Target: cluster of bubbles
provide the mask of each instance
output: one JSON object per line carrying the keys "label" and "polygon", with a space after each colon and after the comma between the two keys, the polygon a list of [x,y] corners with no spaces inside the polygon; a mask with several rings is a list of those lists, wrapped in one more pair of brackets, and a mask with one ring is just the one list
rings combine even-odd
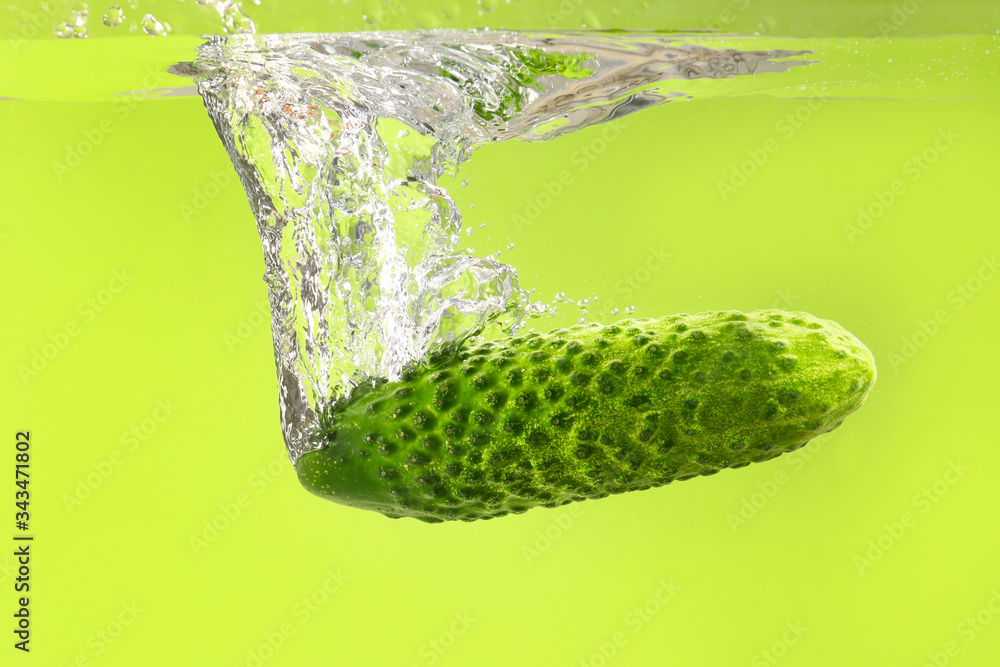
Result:
{"label": "cluster of bubbles", "polygon": [[74,5],[71,10],[71,16],[69,20],[58,23],[54,26],[54,31],[57,36],[64,39],[72,37],[79,38],[85,38],[87,35],[87,29],[86,25],[89,15],[89,6],[85,3],[81,2]]}
{"label": "cluster of bubbles", "polygon": [[588,315],[592,309],[599,315],[605,315],[616,316],[622,314],[634,314],[637,306],[631,305],[620,309],[616,307],[609,310],[603,306],[599,295],[595,294],[582,299],[576,299],[563,292],[557,292],[553,297],[551,304],[548,308],[549,314],[553,316],[557,314],[559,305],[565,304],[578,310],[580,316],[577,321],[580,324],[585,324],[588,320]]}
{"label": "cluster of bubbles", "polygon": [[[102,14],[102,24],[111,28],[122,26],[132,33],[141,32],[150,36],[165,36],[173,32],[170,23],[158,19],[151,13],[146,13],[140,18],[129,20],[122,5],[117,4],[109,7]],[[222,29],[227,34],[254,34],[256,29],[254,23],[243,10],[242,3],[237,0],[196,0],[198,5],[212,7],[217,11],[222,22]],[[90,10],[87,3],[81,2],[72,6],[69,19],[54,24],[53,30],[56,36],[62,38],[84,38],[88,36],[87,26]],[[138,4],[133,0],[127,3],[128,11],[139,16]]]}

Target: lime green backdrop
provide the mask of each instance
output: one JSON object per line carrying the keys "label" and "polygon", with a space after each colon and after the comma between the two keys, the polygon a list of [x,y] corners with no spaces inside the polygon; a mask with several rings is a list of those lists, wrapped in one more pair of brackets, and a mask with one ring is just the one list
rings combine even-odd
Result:
{"label": "lime green backdrop", "polygon": [[[1000,138],[997,99],[825,99],[761,96],[673,103],[548,143],[495,145],[478,151],[454,182],[476,252],[500,251],[539,298],[594,296],[645,317],[710,309],[780,307],[838,320],[872,348],[881,374],[867,405],[834,433],[772,462],[658,489],[474,524],[428,525],[332,505],[299,488],[281,440],[261,252],[249,205],[197,96],[143,102],[107,93],[179,84],[147,64],[191,57],[197,38],[6,42],[13,64],[0,77],[0,108],[3,209],[0,232],[3,326],[0,441],[0,607],[4,621],[0,664],[70,665],[627,666],[652,665],[994,665],[1000,650],[998,390],[1000,191],[996,184]],[[556,3],[483,2],[409,3],[381,27],[451,26],[692,28],[736,10],[730,29],[805,36],[878,34],[894,3],[852,2],[577,3],[561,17]],[[14,434],[31,430],[32,652],[14,651]],[[264,30],[363,29],[364,3],[269,3],[249,11]],[[927,1],[892,36],[938,32],[995,34],[999,19],[994,3]],[[995,44],[962,54],[987,89],[1000,52]],[[193,17],[176,32],[210,31],[203,7],[149,4]],[[872,60],[870,85],[891,88],[901,79],[887,62]],[[574,322],[581,314],[565,305],[544,327]],[[76,53],[118,64],[106,70],[82,67]],[[563,175],[561,194],[542,196]]]}

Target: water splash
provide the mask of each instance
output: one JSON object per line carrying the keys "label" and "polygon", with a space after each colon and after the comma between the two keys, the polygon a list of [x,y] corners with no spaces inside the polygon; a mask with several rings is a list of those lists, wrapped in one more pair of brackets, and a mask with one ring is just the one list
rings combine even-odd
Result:
{"label": "water splash", "polygon": [[198,5],[209,5],[215,8],[218,12],[222,21],[223,29],[227,34],[252,34],[256,32],[255,23],[246,15],[241,2],[234,0],[196,0]]}
{"label": "water splash", "polygon": [[358,383],[392,380],[435,347],[480,334],[491,323],[512,334],[529,318],[546,310],[519,287],[516,270],[492,257],[481,258],[458,251],[463,220],[453,197],[436,183],[442,175],[454,174],[477,146],[507,140],[543,141],[692,94],[681,83],[782,71],[808,61],[789,59],[807,52],[719,50],[697,45],[680,36],[596,33],[535,35],[484,31],[432,31],[420,33],[381,33],[236,36],[212,39],[201,48],[198,62],[181,64],[175,70],[195,77],[204,103],[247,191],[264,248],[284,437],[292,460],[320,445],[311,439],[317,409],[348,394]]}

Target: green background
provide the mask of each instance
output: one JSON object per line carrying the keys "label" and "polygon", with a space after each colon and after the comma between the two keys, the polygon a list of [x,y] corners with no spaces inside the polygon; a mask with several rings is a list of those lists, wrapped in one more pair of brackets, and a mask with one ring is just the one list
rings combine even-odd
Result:
{"label": "green background", "polygon": [[[507,143],[481,149],[458,175],[470,183],[457,191],[476,252],[499,251],[541,300],[562,292],[652,316],[709,309],[783,307],[837,320],[872,347],[881,374],[867,405],[833,434],[771,462],[663,488],[474,524],[427,525],[333,505],[302,491],[285,456],[280,430],[261,253],[249,206],[198,97],[138,101],[106,93],[187,83],[142,68],[192,57],[195,38],[6,42],[0,96],[24,98],[0,104],[3,200],[0,247],[4,318],[0,392],[0,535],[13,535],[15,431],[30,429],[32,442],[32,653],[17,652],[5,626],[2,664],[409,665],[927,665],[993,665],[1000,650],[1000,574],[996,567],[1000,507],[997,396],[1000,283],[991,267],[1000,246],[995,38],[912,41],[908,58],[886,59],[907,46],[806,39],[826,63],[788,73],[789,86],[833,80],[839,95],[816,102],[787,89],[779,94],[696,99],[630,115],[612,139],[603,125],[544,144]],[[645,28],[694,28],[733,3],[590,3],[553,25],[544,13],[557,3],[502,3],[481,17],[474,2],[410,4],[382,27],[458,26],[579,27],[584,10],[610,25]],[[808,37],[875,34],[894,3],[752,2],[731,29]],[[997,32],[993,3],[929,1],[895,34]],[[364,28],[361,5],[302,3],[258,7],[263,30]],[[0,554],[0,610],[11,625],[13,546]],[[565,169],[572,182],[535,216],[520,219]],[[858,207],[871,208],[898,182],[899,193],[866,230],[858,226]],[[86,140],[97,145],[68,172],[55,165]],[[573,322],[581,313],[565,305],[539,329]],[[926,170],[910,162],[949,135]],[[23,373],[35,355],[54,350],[34,376]],[[754,169],[744,164],[763,149],[768,159]],[[747,183],[722,193],[737,171]],[[787,113],[806,120],[782,126]]]}

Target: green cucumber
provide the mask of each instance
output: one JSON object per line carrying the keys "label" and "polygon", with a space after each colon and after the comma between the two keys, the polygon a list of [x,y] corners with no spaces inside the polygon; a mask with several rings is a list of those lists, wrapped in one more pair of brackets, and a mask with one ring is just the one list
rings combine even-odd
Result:
{"label": "green cucumber", "polygon": [[333,403],[320,412],[320,448],[301,456],[295,464],[300,481],[312,493],[345,505],[431,522],[483,519],[657,486],[771,459],[839,426],[845,417],[860,407],[875,382],[876,371],[871,351],[838,324],[805,313],[767,310],[746,313],[728,311],[623,321],[609,327],[593,324],[466,346],[432,355],[397,382],[358,386],[348,399]]}

